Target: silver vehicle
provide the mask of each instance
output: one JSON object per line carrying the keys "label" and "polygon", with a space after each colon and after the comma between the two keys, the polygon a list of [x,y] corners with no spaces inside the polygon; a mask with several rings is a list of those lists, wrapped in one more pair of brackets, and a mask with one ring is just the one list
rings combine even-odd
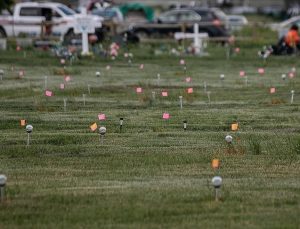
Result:
{"label": "silver vehicle", "polygon": [[227,19],[229,26],[229,28],[231,31],[238,30],[242,29],[244,26],[248,25],[248,21],[246,17],[241,15],[227,15]]}
{"label": "silver vehicle", "polygon": [[277,31],[278,33],[278,37],[279,39],[285,36],[285,35],[291,27],[291,26],[295,24],[300,28],[300,16],[296,16],[289,19],[278,24],[274,24],[270,26],[272,30]]}

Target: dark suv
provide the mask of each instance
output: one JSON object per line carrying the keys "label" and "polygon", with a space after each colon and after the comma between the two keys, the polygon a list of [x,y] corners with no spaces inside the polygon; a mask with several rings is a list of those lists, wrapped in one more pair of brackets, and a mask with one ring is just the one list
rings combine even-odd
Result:
{"label": "dark suv", "polygon": [[227,25],[226,16],[221,10],[214,8],[181,8],[168,11],[159,16],[154,22],[150,23],[138,24],[131,27],[130,33],[135,35],[141,39],[145,38],[154,37],[167,37],[165,36],[173,37],[174,33],[182,31],[182,26],[179,24],[186,24],[186,32],[193,32],[193,24],[198,22],[199,26],[199,32],[206,32],[211,37],[228,37],[229,35],[226,25]]}

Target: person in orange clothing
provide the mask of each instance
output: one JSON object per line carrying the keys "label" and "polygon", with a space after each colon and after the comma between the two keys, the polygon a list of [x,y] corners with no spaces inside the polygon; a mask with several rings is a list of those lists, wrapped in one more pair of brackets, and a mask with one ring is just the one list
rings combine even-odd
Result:
{"label": "person in orange clothing", "polygon": [[293,54],[298,51],[300,51],[300,37],[298,33],[298,26],[295,24],[291,26],[291,27],[286,35],[280,39],[277,45],[273,45],[266,48],[262,51],[259,52],[259,56],[263,56],[262,57],[266,54],[281,55],[289,55]]}
{"label": "person in orange clothing", "polygon": [[285,41],[286,45],[292,48],[300,47],[299,46],[300,42],[300,38],[298,32],[298,27],[297,25],[293,25],[288,32],[285,37]]}

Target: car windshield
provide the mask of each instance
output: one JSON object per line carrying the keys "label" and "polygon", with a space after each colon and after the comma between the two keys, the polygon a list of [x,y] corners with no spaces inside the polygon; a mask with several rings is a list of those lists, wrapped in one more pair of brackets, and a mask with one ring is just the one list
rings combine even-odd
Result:
{"label": "car windshield", "polygon": [[58,7],[64,14],[68,16],[75,15],[76,14],[75,11],[74,11],[71,9],[65,6],[58,6]]}
{"label": "car windshield", "polygon": [[95,10],[92,11],[93,14],[107,18],[111,18],[117,16],[117,12],[116,12],[112,9],[107,9],[105,10],[99,9]]}

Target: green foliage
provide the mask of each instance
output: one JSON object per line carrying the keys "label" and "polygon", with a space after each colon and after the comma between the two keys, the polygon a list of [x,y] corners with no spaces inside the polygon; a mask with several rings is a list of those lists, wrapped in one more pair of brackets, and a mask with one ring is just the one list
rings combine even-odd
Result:
{"label": "green foliage", "polygon": [[[11,50],[0,53],[0,68],[6,71],[0,85],[0,174],[7,174],[6,200],[0,203],[0,228],[243,228],[297,228],[299,224],[300,152],[299,136],[300,130],[300,116],[299,101],[297,95],[293,104],[289,104],[291,88],[299,92],[299,78],[281,80],[281,74],[289,72],[292,67],[300,68],[298,57],[270,57],[266,64],[266,73],[262,76],[257,74],[257,69],[264,64],[257,56],[258,46],[241,42],[241,52],[226,60],[225,49],[220,45],[209,44],[209,57],[184,57],[187,63],[187,74],[179,64],[180,58],[167,55],[153,56],[148,53],[161,46],[149,45],[130,48],[134,56],[131,68],[122,54],[114,61],[97,57],[90,59],[80,59],[71,65],[68,61],[64,70],[60,64],[60,60],[38,50],[27,50],[27,59],[22,53]],[[220,202],[215,202],[210,181],[214,175],[222,175],[224,182],[221,192],[222,198]],[[95,122],[108,128],[106,135],[101,145],[98,132],[90,132],[89,126]],[[30,141],[30,146],[26,147],[27,135],[23,127],[19,127],[19,120],[25,118],[34,128]],[[54,97],[45,98],[45,75],[48,76],[47,88],[54,91]],[[211,161],[214,157],[220,159],[220,170],[211,170]],[[247,72],[249,82],[247,87],[243,78],[239,77],[240,69]],[[224,139],[227,134],[233,135],[233,142],[229,148]],[[232,122],[239,122],[239,130],[234,132],[229,129]],[[203,87],[204,80],[211,97],[210,105]],[[63,80],[65,72],[71,74],[71,81],[67,83]],[[170,112],[170,120],[162,120],[162,112]],[[98,113],[106,113],[106,121],[98,121]],[[271,96],[268,92],[271,85],[276,87],[276,93]],[[135,89],[138,85],[144,89],[143,94],[136,94]],[[186,94],[186,87],[194,87],[193,95]],[[21,80],[17,74],[23,68],[26,76]],[[179,95],[183,95],[183,110],[179,106]],[[123,128],[121,133],[118,120],[124,118]],[[167,98],[161,96],[162,89],[170,93]],[[184,81],[187,75],[193,78],[189,84]],[[224,83],[220,82],[219,74],[225,74]],[[58,89],[61,82],[66,84],[65,90]],[[187,130],[183,131],[183,120],[187,120]],[[157,72],[161,75],[160,85],[157,85]],[[67,99],[66,112],[63,107],[63,98]],[[86,104],[84,107],[82,94],[86,94]],[[96,71],[101,71],[101,77],[94,76]],[[144,70],[138,69],[141,63],[145,64]],[[156,98],[152,98],[152,91],[156,91]],[[92,91],[88,95],[88,83]],[[108,63],[112,69],[106,70]],[[274,104],[275,99],[282,102]]]}

